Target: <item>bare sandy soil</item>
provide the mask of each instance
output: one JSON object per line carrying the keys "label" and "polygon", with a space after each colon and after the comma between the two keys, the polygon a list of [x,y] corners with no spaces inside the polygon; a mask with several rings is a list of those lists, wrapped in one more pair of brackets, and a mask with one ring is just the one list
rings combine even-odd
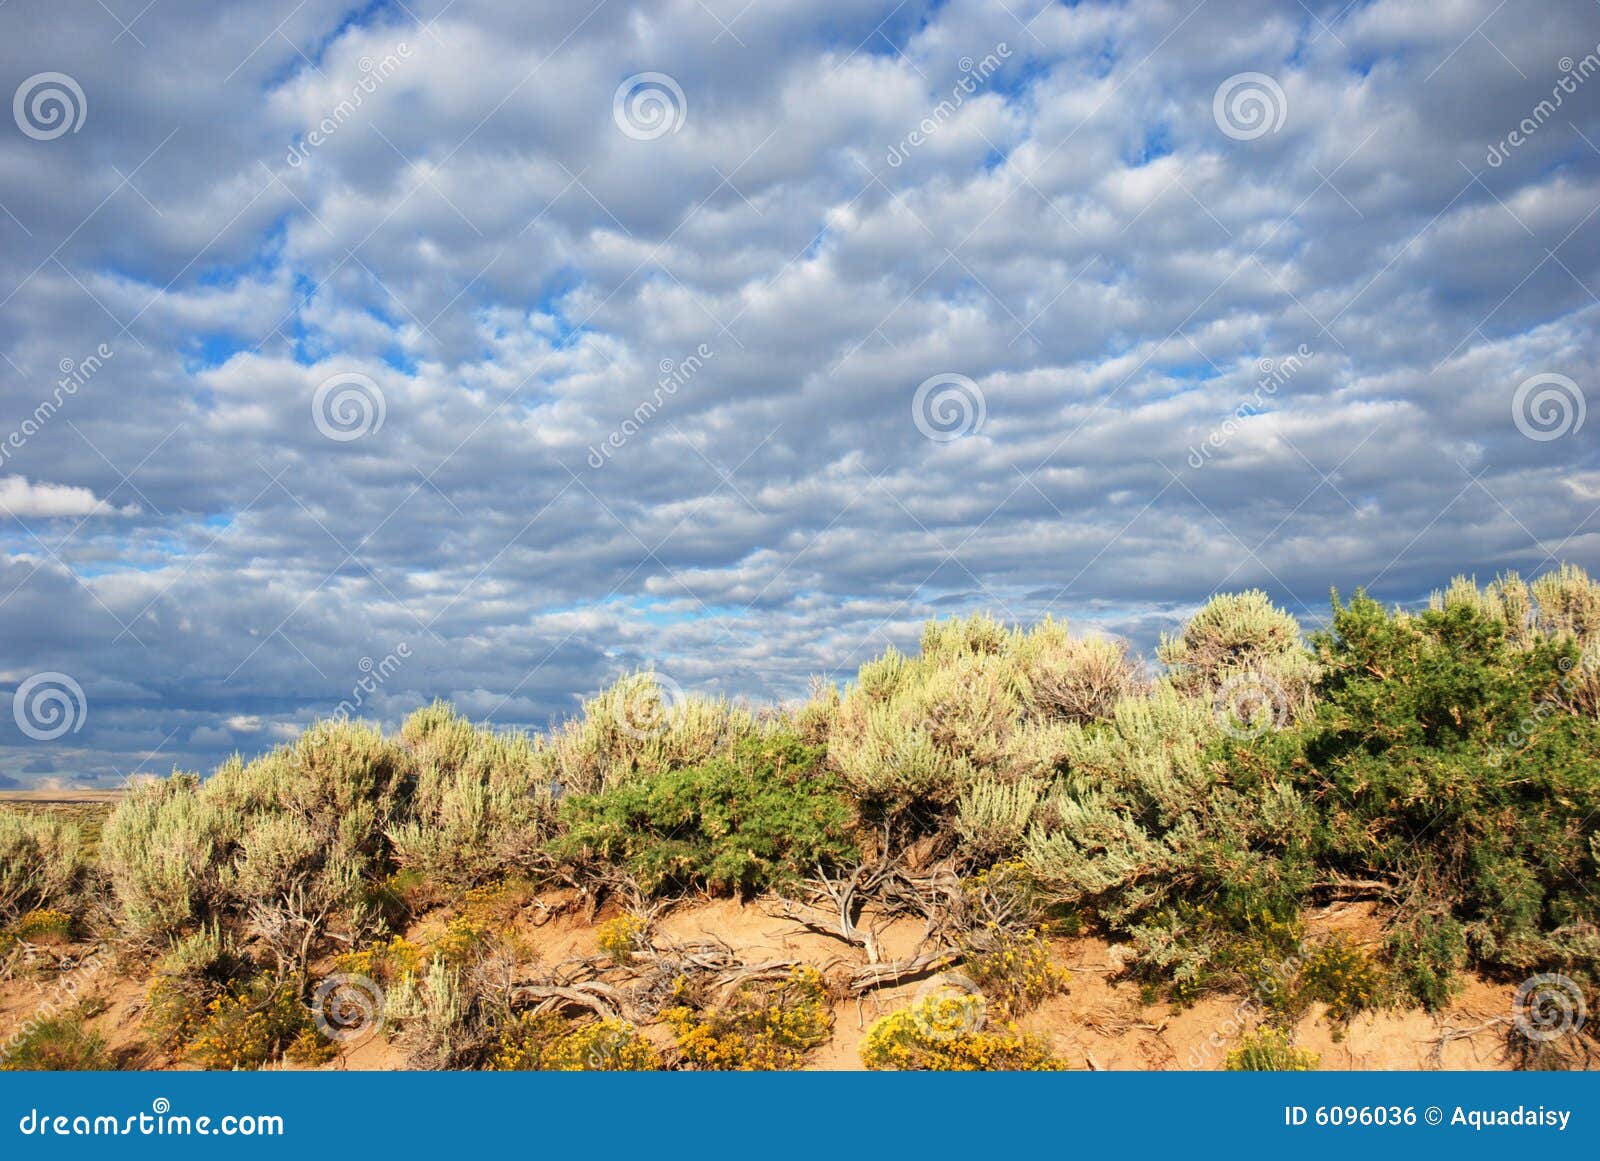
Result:
{"label": "bare sandy soil", "polygon": [[[1047,1037],[1071,1068],[1124,1070],[1215,1069],[1259,1019],[1245,996],[1210,996],[1186,1007],[1142,1002],[1139,986],[1121,978],[1117,947],[1097,938],[1081,937],[1051,941],[1055,960],[1070,971],[1068,990],[1021,1019],[1022,1029]],[[1504,1026],[1511,1010],[1514,985],[1472,978],[1445,1013],[1387,1010],[1360,1015],[1340,1034],[1316,1007],[1295,1028],[1296,1043],[1319,1054],[1324,1069],[1504,1069],[1514,1066],[1505,1049]],[[714,937],[734,948],[749,962],[798,959],[825,968],[859,960],[860,951],[801,927],[770,904],[715,901],[677,908],[656,922],[656,938],[688,942]],[[103,1001],[103,1010],[87,1023],[107,1040],[123,1067],[154,1069],[183,1067],[146,1046],[139,1028],[145,988],[138,966],[118,967],[107,958],[104,969],[80,968],[78,997]],[[598,953],[595,928],[569,899],[548,896],[519,915],[514,923],[525,946],[545,965]],[[860,1070],[859,1045],[867,1029],[880,1016],[905,1005],[934,982],[914,981],[836,1005],[834,1037],[814,1053],[809,1067],[825,1070]],[[62,1001],[58,973],[45,964],[0,982],[0,1043],[45,1003]],[[370,1070],[403,1068],[401,1053],[380,1035],[352,1048],[327,1067]],[[1376,938],[1376,920],[1360,907],[1344,907],[1308,917],[1313,933],[1339,929],[1359,939]],[[889,926],[882,935],[884,957],[910,955],[921,933],[920,923],[903,922]],[[441,934],[448,914],[436,913],[408,930],[407,937],[425,945]],[[51,955],[88,956],[92,947],[53,948]],[[643,1030],[665,1048],[671,1043],[665,1027]]]}

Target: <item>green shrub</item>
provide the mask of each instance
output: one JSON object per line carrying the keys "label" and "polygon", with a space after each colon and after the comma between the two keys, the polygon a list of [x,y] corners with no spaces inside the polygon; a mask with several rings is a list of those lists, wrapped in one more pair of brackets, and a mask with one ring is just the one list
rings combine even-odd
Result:
{"label": "green shrub", "polygon": [[1304,762],[1295,768],[1306,792],[1326,802],[1319,835],[1322,861],[1352,876],[1376,873],[1418,885],[1398,919],[1405,924],[1422,913],[1455,917],[1479,961],[1520,971],[1552,966],[1593,968],[1600,950],[1593,933],[1600,909],[1587,887],[1600,873],[1594,836],[1600,809],[1600,719],[1570,711],[1561,701],[1566,676],[1580,663],[1573,641],[1559,635],[1512,640],[1504,623],[1459,600],[1414,616],[1388,612],[1360,593],[1347,607],[1336,604],[1332,627],[1316,639],[1324,674],[1321,705],[1304,738]]}
{"label": "green shrub", "polygon": [[1239,1047],[1229,1052],[1224,1067],[1230,1071],[1313,1071],[1319,1066],[1319,1057],[1310,1051],[1295,1048],[1288,1033],[1278,1028],[1266,1026],[1243,1038]]}
{"label": "green shrub", "polygon": [[386,993],[383,1017],[387,1029],[404,1052],[410,1067],[428,1070],[480,1067],[494,1050],[499,1011],[492,1011],[472,971],[465,967],[449,964],[443,955],[435,955],[419,972],[407,974]]}
{"label": "green shrub", "polygon": [[102,1037],[86,1029],[81,1012],[69,1012],[25,1022],[19,1034],[14,1033],[0,1047],[0,1071],[75,1071],[112,1069],[114,1064]]}
{"label": "green shrub", "polygon": [[592,795],[681,768],[698,765],[763,732],[752,713],[728,702],[693,696],[681,697],[651,672],[628,674],[584,704],[582,716],[567,722],[550,740],[555,780],[567,794]]}
{"label": "green shrub", "polygon": [[[1581,699],[1590,669],[1577,644],[1598,632],[1589,616],[1600,588],[1569,570],[1531,587],[1503,581],[1486,593],[1459,583],[1420,614],[1389,612],[1359,593],[1347,608],[1336,600],[1330,629],[1314,636],[1315,661],[1307,668],[1288,619],[1259,595],[1214,602],[1162,650],[1174,673],[1147,698],[1124,699],[1108,724],[1075,731],[1067,742],[1069,772],[1032,812],[1022,850],[1029,871],[1044,889],[1130,937],[1136,970],[1147,979],[1168,980],[1181,999],[1211,986],[1250,985],[1251,959],[1284,966],[1296,951],[1286,940],[1258,938],[1295,919],[1319,885],[1394,883],[1399,906],[1388,954],[1397,978],[1427,1005],[1443,1004],[1465,950],[1483,964],[1520,972],[1550,968],[1592,975],[1600,963],[1599,908],[1584,887],[1599,874],[1600,722]],[[1241,663],[1272,675],[1291,694],[1293,674],[1316,673],[1312,697],[1275,731],[1235,730],[1204,694]],[[1281,998],[1290,1007],[1304,999],[1290,987]]]}
{"label": "green shrub", "polygon": [[[1069,751],[1072,770],[1034,817],[1022,853],[1027,871],[1045,894],[1064,903],[1093,911],[1112,931],[1128,936],[1135,969],[1145,978],[1170,980],[1182,999],[1207,988],[1242,983],[1255,960],[1280,961],[1294,953],[1295,940],[1283,938],[1316,874],[1311,858],[1316,813],[1275,759],[1264,758],[1247,768],[1229,769],[1230,756],[1239,743],[1224,736],[1209,703],[1162,683],[1147,697],[1123,699],[1108,724],[1075,733]],[[1263,749],[1286,744],[1277,734],[1258,741]]]}
{"label": "green shrub", "polygon": [[820,764],[821,754],[790,735],[780,733],[739,741],[729,755],[594,794],[569,796],[561,803],[561,817],[571,829],[552,847],[558,855],[575,860],[594,860],[624,868],[648,891],[701,886],[722,893],[757,891],[810,874],[818,864],[834,866],[855,857],[851,838],[852,812],[835,781]]}
{"label": "green shrub", "polygon": [[395,861],[403,868],[419,872],[438,884],[470,885],[530,864],[553,829],[554,754],[519,733],[496,734],[474,727],[440,701],[413,714],[402,726],[401,738],[416,764],[416,782],[405,819],[391,830]]}
{"label": "green shrub", "polygon": [[45,908],[72,912],[86,872],[81,829],[76,824],[51,815],[0,810],[0,928],[8,927],[27,912]]}
{"label": "green shrub", "polygon": [[366,906],[376,884],[392,867],[387,831],[401,814],[412,785],[410,758],[402,748],[360,723],[321,722],[290,745],[247,764],[232,758],[203,784],[193,775],[178,775],[135,789],[107,819],[101,853],[122,913],[123,931],[147,942],[162,943],[207,922],[245,920],[287,966],[299,965],[334,922],[356,931],[372,919]]}
{"label": "green shrub", "polygon": [[1064,624],[1048,619],[1017,641],[1013,647],[1020,670],[1024,698],[1037,717],[1087,724],[1109,718],[1118,701],[1141,690],[1138,667],[1129,657],[1126,643],[1101,637],[1071,638]]}
{"label": "green shrub", "polygon": [[974,862],[1003,857],[1014,847],[1027,797],[1066,769],[1072,729],[1104,719],[1116,704],[1142,688],[1123,645],[1098,638],[1072,639],[1064,623],[1048,619],[1028,630],[1012,629],[981,615],[926,624],[920,657],[907,658],[893,649],[861,667],[855,686],[842,696],[825,688],[828,758],[866,814],[906,840],[949,829],[952,813],[962,815],[961,836],[973,845],[965,853]]}
{"label": "green shrub", "polygon": [[1047,786],[1042,780],[1026,777],[1013,782],[1003,782],[991,777],[980,777],[963,791],[957,801],[955,829],[966,853],[979,865],[989,865],[1006,860],[1018,852],[1047,792]]}
{"label": "green shrub", "polygon": [[1317,667],[1307,648],[1297,619],[1273,605],[1267,594],[1257,589],[1241,593],[1217,595],[1207,602],[1176,636],[1164,636],[1156,655],[1168,666],[1172,682],[1181,691],[1210,700],[1231,680],[1249,675],[1269,685],[1273,697],[1282,700],[1275,710],[1284,725],[1307,707]]}
{"label": "green shrub", "polygon": [[1467,965],[1468,953],[1464,928],[1454,917],[1423,913],[1392,932],[1388,942],[1388,957],[1394,965],[1400,983],[1426,1010],[1440,1012],[1460,989],[1459,972]]}
{"label": "green shrub", "polygon": [[175,774],[169,778],[135,786],[110,815],[103,829],[101,863],[108,873],[120,908],[123,934],[160,943],[221,912],[222,894],[218,881],[219,857],[228,842],[226,821],[214,805],[201,797],[198,776]]}

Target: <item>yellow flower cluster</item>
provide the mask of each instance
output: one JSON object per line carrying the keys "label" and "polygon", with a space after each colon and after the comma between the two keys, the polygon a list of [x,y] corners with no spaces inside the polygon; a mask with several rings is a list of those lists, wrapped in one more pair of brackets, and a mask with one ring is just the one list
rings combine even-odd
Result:
{"label": "yellow flower cluster", "polygon": [[227,994],[215,998],[207,1007],[207,1014],[202,1031],[188,1046],[185,1055],[203,1068],[217,1070],[254,1069],[269,1059],[274,1049],[270,1024],[263,1012],[253,1010],[253,1002],[247,996]]}
{"label": "yellow flower cluster", "polygon": [[1008,1018],[1028,1011],[1066,988],[1069,973],[1053,964],[1048,946],[1038,928],[1020,934],[1004,931],[991,924],[984,938],[968,944],[962,970],[984,993],[1000,1016]]}
{"label": "yellow flower cluster", "polygon": [[632,962],[633,954],[647,926],[645,920],[638,916],[630,914],[623,914],[601,924],[595,929],[599,948],[620,966]]}
{"label": "yellow flower cluster", "polygon": [[518,946],[513,919],[531,894],[531,887],[521,879],[510,879],[471,889],[459,900],[454,917],[447,923],[444,933],[431,945],[432,956],[441,958],[452,967],[463,967],[491,945]]}
{"label": "yellow flower cluster", "polygon": [[[800,1068],[809,1052],[826,1041],[831,1034],[833,1020],[822,975],[811,966],[799,966],[776,987],[754,984],[745,986],[725,1008],[705,1012],[683,1002],[662,1014],[673,1032],[684,1064],[703,1070],[736,1071],[790,1070]],[[683,998],[686,992],[680,979],[678,993]]]}
{"label": "yellow flower cluster", "polygon": [[71,916],[63,911],[46,908],[34,909],[22,916],[15,926],[15,933],[24,940],[35,941],[63,941],[69,938],[72,924]]}
{"label": "yellow flower cluster", "polygon": [[1337,1026],[1344,1025],[1359,1012],[1378,1005],[1382,997],[1385,981],[1383,971],[1367,952],[1347,939],[1338,938],[1320,947],[1309,956],[1302,971],[1303,986],[1309,998],[1326,1002],[1328,1018]]}
{"label": "yellow flower cluster", "polygon": [[1231,1071],[1308,1071],[1317,1069],[1320,1058],[1313,1052],[1294,1048],[1287,1033],[1274,1027],[1266,1026],[1242,1040],[1239,1047],[1228,1053],[1224,1067]]}
{"label": "yellow flower cluster", "polygon": [[882,1017],[868,1031],[859,1051],[862,1061],[869,1069],[912,1071],[1055,1071],[1065,1067],[1042,1038],[1024,1034],[1012,1023],[998,1029],[976,1029],[975,1008],[971,997],[931,996],[917,1004]]}
{"label": "yellow flower cluster", "polygon": [[457,904],[457,914],[496,927],[504,926],[538,893],[534,885],[522,878],[509,878],[469,889]]}
{"label": "yellow flower cluster", "polygon": [[473,952],[488,942],[496,934],[490,923],[474,916],[460,915],[448,922],[444,934],[433,944],[432,952],[453,967],[464,966],[472,957]]}
{"label": "yellow flower cluster", "polygon": [[304,1028],[283,1053],[288,1060],[304,1067],[314,1067],[331,1062],[338,1054],[338,1045],[322,1035],[314,1028]]}
{"label": "yellow flower cluster", "polygon": [[663,1068],[663,1062],[655,1047],[630,1024],[616,1020],[604,1020],[585,1025],[556,1043],[547,1059],[547,1068],[554,1071],[655,1071]]}
{"label": "yellow flower cluster", "polygon": [[272,988],[261,979],[251,986],[219,995],[206,1006],[205,1017],[198,1034],[184,1050],[185,1057],[206,1069],[230,1070],[259,1068],[271,1059],[307,1025],[308,1015],[293,987]]}
{"label": "yellow flower cluster", "polygon": [[191,1041],[206,1017],[206,1008],[203,995],[198,995],[179,980],[166,976],[157,976],[152,981],[147,991],[143,1022],[153,1041],[162,1049],[171,1050]]}
{"label": "yellow flower cluster", "polygon": [[498,1070],[588,1071],[654,1071],[664,1068],[659,1052],[632,1024],[618,1020],[592,1021],[575,1026],[554,1013],[525,1013],[502,1033],[499,1048],[489,1067]]}
{"label": "yellow flower cluster", "polygon": [[375,943],[362,950],[341,955],[334,959],[334,972],[365,976],[386,985],[396,982],[408,974],[415,974],[421,966],[421,952],[417,946],[397,934],[386,942]]}

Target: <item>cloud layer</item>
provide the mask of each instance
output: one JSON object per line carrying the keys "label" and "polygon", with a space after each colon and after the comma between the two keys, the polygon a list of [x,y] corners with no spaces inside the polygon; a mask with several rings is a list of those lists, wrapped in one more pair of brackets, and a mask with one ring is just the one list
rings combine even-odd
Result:
{"label": "cloud layer", "polygon": [[1600,8],[1589,0],[1542,5],[1538,18],[1488,0],[1290,4],[1181,0],[1108,4],[788,2],[372,4],[120,5],[0,7],[0,78],[18,95],[0,147],[0,612],[8,692],[41,673],[68,677],[69,731],[44,741],[20,702],[0,727],[0,777],[101,783],[263,749],[342,705],[387,723],[434,695],[498,723],[542,726],[624,670],[653,664],[687,689],[764,698],[798,696],[813,672],[841,678],[888,642],[907,645],[924,617],[978,609],[1025,622],[1049,612],[1148,644],[1214,590],[1261,586],[1308,622],[1324,614],[1329,584],[1411,602],[1454,573],[1600,564],[1600,420],[1580,421],[1600,379]]}

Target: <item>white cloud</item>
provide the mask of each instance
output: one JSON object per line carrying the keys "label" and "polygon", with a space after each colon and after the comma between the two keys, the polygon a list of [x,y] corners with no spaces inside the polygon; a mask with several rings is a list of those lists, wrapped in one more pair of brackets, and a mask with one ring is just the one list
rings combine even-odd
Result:
{"label": "white cloud", "polygon": [[99,515],[137,515],[140,508],[135,504],[118,507],[99,498],[88,488],[44,483],[33,483],[23,476],[0,476],[0,513],[21,518],[85,517]]}

